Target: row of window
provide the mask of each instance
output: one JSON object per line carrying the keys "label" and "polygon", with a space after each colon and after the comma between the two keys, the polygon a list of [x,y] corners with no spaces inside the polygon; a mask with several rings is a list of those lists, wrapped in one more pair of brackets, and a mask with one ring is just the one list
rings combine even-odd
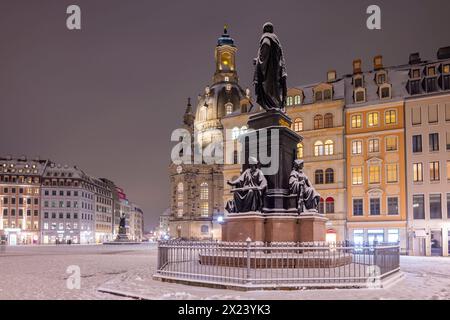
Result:
{"label": "row of window", "polygon": [[[428,123],[431,124],[435,124],[439,122],[439,107],[438,103],[433,105],[429,105],[425,107],[428,118]],[[422,107],[418,106],[420,107],[415,107],[411,109],[411,123],[413,126],[422,124]],[[444,105],[445,109],[445,121],[450,121],[450,104],[448,103]]]}
{"label": "row of window", "polygon": [[[4,208],[3,211],[3,216],[8,216],[10,213],[11,215],[12,216],[16,216],[16,209],[12,209]],[[19,209],[18,211],[18,215],[19,217],[23,217],[25,211],[23,209]],[[32,214],[32,210],[26,210],[26,216],[31,216]],[[38,216],[38,210],[33,210],[33,216]]]}
{"label": "row of window", "polygon": [[[369,197],[369,215],[374,216],[381,215],[381,197]],[[387,197],[387,215],[399,215],[399,198],[395,196],[391,197]],[[352,200],[353,216],[364,216],[364,198],[353,198]]]}
{"label": "row of window", "polygon": [[[382,164],[378,162],[368,164],[368,180],[369,184],[381,184],[381,172]],[[386,183],[398,183],[398,164],[385,164],[386,176]],[[351,177],[352,185],[363,185],[363,166],[356,166],[351,168]]]}
{"label": "row of window", "polygon": [[10,197],[3,197],[3,205],[7,205],[10,203],[11,205],[15,205],[17,203],[20,205],[32,205],[33,202],[35,206],[39,204],[39,198],[24,198],[20,197],[18,198],[14,197],[8,198]]}
{"label": "row of window", "polygon": [[[429,179],[431,182],[435,182],[440,181],[440,162],[438,161],[431,161],[433,162],[429,162]],[[419,183],[424,181],[424,166],[422,162],[418,162],[420,163],[414,163],[412,164],[413,168],[413,182]],[[450,160],[447,160],[447,180],[450,180]]]}
{"label": "row of window", "polygon": [[[314,101],[316,102],[327,101],[332,100],[333,96],[333,92],[332,88],[327,88],[325,89],[314,89]],[[286,100],[286,104],[288,107],[296,105],[301,105],[303,102],[303,98],[304,98],[302,94],[296,94],[298,95],[291,96],[287,96]]]}
{"label": "row of window", "polygon": [[39,194],[39,188],[27,188],[25,189],[21,187],[19,188],[11,187],[13,188],[4,187],[3,189],[3,193],[5,194],[9,194],[9,192],[14,195],[15,194],[16,194],[18,190],[19,195],[20,194],[28,194],[30,195],[35,194]]}
{"label": "row of window", "polygon": [[[385,150],[389,152],[390,151],[397,151],[398,149],[398,140],[397,136],[389,136],[385,138]],[[380,139],[378,138],[370,138],[372,139],[368,139],[368,153],[376,153],[380,152]],[[361,140],[352,140],[351,145],[351,151],[352,155],[362,155],[363,151],[363,141]]]}
{"label": "row of window", "polygon": [[[316,130],[326,128],[332,128],[333,126],[333,114],[329,113],[327,113],[324,115],[319,114],[314,116],[314,130]],[[297,131],[295,132],[300,132],[304,130],[303,123],[303,119],[301,118],[295,118],[292,124],[292,130]]]}
{"label": "row of window", "polygon": [[[68,230],[77,230],[78,228],[78,223],[73,223],[73,225],[70,223],[66,223],[65,226],[66,227],[65,229]],[[58,223],[54,222],[50,224],[50,229],[52,230],[56,230],[57,228],[57,224]],[[64,222],[60,222],[58,226],[58,230],[64,230]],[[44,230],[49,230],[49,224],[48,222],[44,222],[43,226]]]}
{"label": "row of window", "polygon": [[56,219],[57,217],[60,219],[71,219],[73,216],[73,219],[78,219],[78,213],[74,212],[76,213],[70,214],[72,213],[66,213],[64,216],[64,213],[59,213],[58,216],[56,212],[52,212],[50,215],[49,212],[44,212],[44,219],[48,219],[51,217],[52,219]]}
{"label": "row of window", "polygon": [[[376,127],[380,125],[380,113],[377,111],[367,113],[367,127],[369,128]],[[397,124],[397,110],[393,109],[384,111],[384,124],[389,125]],[[363,120],[363,114],[352,114],[350,121],[351,128],[362,128]]]}
{"label": "row of window", "polygon": [[[429,219],[442,219],[442,194],[429,194],[428,200],[429,204]],[[413,219],[425,219],[425,194],[417,194],[413,196]],[[447,208],[447,218],[450,218],[450,193],[446,194]]]}

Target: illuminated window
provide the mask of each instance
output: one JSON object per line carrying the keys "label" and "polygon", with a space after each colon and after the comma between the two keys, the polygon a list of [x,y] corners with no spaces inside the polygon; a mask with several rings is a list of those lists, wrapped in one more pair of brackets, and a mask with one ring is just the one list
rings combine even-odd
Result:
{"label": "illuminated window", "polygon": [[227,68],[231,67],[232,64],[231,59],[231,54],[228,52],[223,52],[221,55],[221,62],[223,67]]}
{"label": "illuminated window", "polygon": [[380,183],[380,165],[378,164],[374,164],[376,165],[370,165],[369,168],[369,183],[372,184],[376,184]]}
{"label": "illuminated window", "polygon": [[247,126],[242,126],[240,130],[240,133],[241,135],[247,133],[248,129]]}
{"label": "illuminated window", "polygon": [[353,167],[351,171],[352,177],[352,184],[355,185],[362,185],[363,182],[362,167]]}
{"label": "illuminated window", "polygon": [[413,166],[413,181],[416,182],[422,182],[423,180],[423,164],[421,163],[414,163]]}
{"label": "illuminated window", "polygon": [[225,106],[226,110],[226,115],[228,115],[232,113],[233,111],[233,104],[229,103],[228,102]]}
{"label": "illuminated window", "polygon": [[303,120],[301,118],[297,118],[294,120],[293,129],[294,131],[299,132],[303,130]]}
{"label": "illuminated window", "polygon": [[209,194],[208,183],[204,182],[200,185],[200,199],[203,200],[208,200],[209,198]]}
{"label": "illuminated window", "polygon": [[450,160],[447,160],[447,180],[450,180]]}
{"label": "illuminated window", "polygon": [[324,155],[324,146],[322,141],[316,141],[314,145],[314,155],[316,156],[320,156]]}
{"label": "illuminated window", "polygon": [[379,139],[375,138],[376,139],[369,139],[368,143],[368,147],[369,153],[374,153],[379,152]]}
{"label": "illuminated window", "polygon": [[200,205],[201,213],[202,217],[203,215],[204,217],[209,215],[209,206],[208,202],[202,202]]}
{"label": "illuminated window", "polygon": [[292,106],[293,104],[293,100],[292,96],[288,96],[286,100],[286,105],[288,106]]}
{"label": "illuminated window", "polygon": [[391,136],[386,138],[386,151],[396,151],[397,149],[397,137],[395,136]]}
{"label": "illuminated window", "polygon": [[301,103],[301,97],[300,95],[296,95],[295,97],[294,95],[294,104],[296,105],[300,105]]}
{"label": "illuminated window", "polygon": [[324,151],[325,155],[333,155],[334,153],[334,144],[332,140],[328,140],[325,142]]}
{"label": "illuminated window", "polygon": [[297,146],[297,159],[299,159],[303,158],[303,145],[302,143],[298,143]]}
{"label": "illuminated window", "polygon": [[184,186],[182,182],[179,182],[177,186],[177,198],[178,200],[182,200],[183,198]]}
{"label": "illuminated window", "polygon": [[379,113],[377,112],[370,112],[368,115],[368,125],[369,127],[378,126],[379,124]]}
{"label": "illuminated window", "polygon": [[440,170],[439,161],[433,161],[435,162],[430,162],[430,181],[439,181],[440,179]]}
{"label": "illuminated window", "polygon": [[397,114],[396,110],[387,110],[385,113],[385,123],[388,124],[395,124],[397,121]]}
{"label": "illuminated window", "polygon": [[321,115],[316,115],[314,118],[314,129],[319,129],[323,128],[323,116]]}
{"label": "illuminated window", "polygon": [[443,73],[450,73],[450,64],[447,64],[443,66]]}
{"label": "illuminated window", "polygon": [[356,140],[352,141],[352,153],[353,155],[357,155],[362,154],[362,141],[360,140]]}
{"label": "illuminated window", "polygon": [[332,128],[333,126],[333,114],[329,113],[327,113],[326,115],[325,113],[324,120],[324,128]]}
{"label": "illuminated window", "polygon": [[389,183],[398,182],[398,168],[397,164],[387,164],[387,182]]}
{"label": "illuminated window", "polygon": [[351,127],[354,128],[361,128],[362,120],[362,116],[360,115],[352,115],[351,118]]}

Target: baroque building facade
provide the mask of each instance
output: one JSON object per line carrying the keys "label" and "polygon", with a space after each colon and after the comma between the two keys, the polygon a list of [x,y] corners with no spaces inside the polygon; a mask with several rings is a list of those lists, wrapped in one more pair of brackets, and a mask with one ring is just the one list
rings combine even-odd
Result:
{"label": "baroque building facade", "polygon": [[[293,86],[288,89],[286,113],[292,120],[292,129],[304,137],[297,149],[297,158],[305,159],[305,172],[321,195],[319,210],[329,219],[327,226],[327,241],[346,240],[357,243],[399,243],[402,253],[421,255],[450,255],[450,231],[448,225],[450,217],[450,101],[450,47],[439,49],[437,60],[421,62],[416,53],[412,55],[408,64],[390,67],[384,67],[382,55],[373,58],[373,67],[368,71],[363,70],[361,60],[353,60],[353,73],[338,78],[335,71],[328,72],[325,82],[304,86]],[[218,137],[224,137],[224,163],[219,165],[204,164],[170,165],[171,195],[169,231],[171,237],[194,239],[221,239],[220,222],[225,214],[224,203],[233,198],[227,180],[233,180],[241,174],[239,136],[248,131],[247,122],[252,114],[262,110],[253,104],[248,90],[242,90],[238,83],[235,62],[236,46],[225,30],[215,50],[216,71],[212,83],[199,98],[196,110],[189,104],[184,115],[184,128],[197,137],[203,147]]]}

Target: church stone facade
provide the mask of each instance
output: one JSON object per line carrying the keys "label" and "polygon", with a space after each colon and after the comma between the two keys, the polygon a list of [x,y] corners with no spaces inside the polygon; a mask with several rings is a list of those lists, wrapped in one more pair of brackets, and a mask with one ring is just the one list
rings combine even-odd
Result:
{"label": "church stone facade", "polygon": [[[183,164],[177,165],[172,163],[169,167],[171,198],[169,230],[170,236],[174,238],[193,239],[221,239],[221,224],[224,214],[224,186],[227,182],[224,178],[224,164]],[[183,119],[183,127],[188,130],[202,148],[212,143],[222,141],[222,136],[226,136],[224,123],[224,119],[244,113],[251,112],[252,107],[248,90],[243,90],[239,85],[235,61],[235,57],[237,49],[232,39],[225,28],[224,33],[219,37],[215,52],[216,69],[211,84],[204,89],[204,93],[198,96],[197,106],[194,111],[189,100]],[[244,124],[241,129],[246,130]]]}

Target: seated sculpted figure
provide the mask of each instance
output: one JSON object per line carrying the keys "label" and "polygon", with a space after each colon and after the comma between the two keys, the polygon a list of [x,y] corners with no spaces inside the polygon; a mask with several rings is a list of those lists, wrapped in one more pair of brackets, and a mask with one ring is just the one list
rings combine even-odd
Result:
{"label": "seated sculpted figure", "polygon": [[320,196],[311,184],[307,176],[303,172],[304,163],[303,160],[295,160],[294,163],[293,169],[290,175],[289,182],[289,187],[291,194],[297,194],[297,206],[299,214],[305,212],[303,211],[317,212],[320,200]]}
{"label": "seated sculpted figure", "polygon": [[233,199],[227,202],[225,209],[230,213],[240,213],[256,211],[261,211],[263,206],[263,195],[267,187],[267,181],[262,171],[258,167],[257,159],[250,157],[250,168],[244,171],[240,177],[234,181],[227,181],[228,184],[234,187],[231,191],[233,194]]}

